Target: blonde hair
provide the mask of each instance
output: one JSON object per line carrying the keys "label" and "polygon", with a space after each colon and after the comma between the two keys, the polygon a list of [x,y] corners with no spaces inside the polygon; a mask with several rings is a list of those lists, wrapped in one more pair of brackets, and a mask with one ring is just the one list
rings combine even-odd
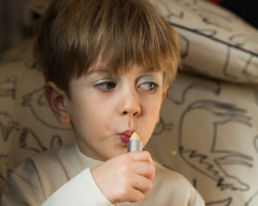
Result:
{"label": "blonde hair", "polygon": [[78,78],[87,73],[99,57],[105,63],[105,67],[110,69],[111,74],[116,74],[120,72],[125,72],[129,69],[131,64],[136,64],[147,70],[160,71],[164,71],[164,82],[168,83],[175,77],[180,58],[177,35],[173,28],[156,12],[149,2],[142,0],[53,0],[49,6],[46,13],[35,26],[35,31],[37,36],[37,40],[34,49],[36,58],[45,77],[45,81],[52,81],[56,83],[59,88],[64,90],[69,96],[69,83],[72,78]]}

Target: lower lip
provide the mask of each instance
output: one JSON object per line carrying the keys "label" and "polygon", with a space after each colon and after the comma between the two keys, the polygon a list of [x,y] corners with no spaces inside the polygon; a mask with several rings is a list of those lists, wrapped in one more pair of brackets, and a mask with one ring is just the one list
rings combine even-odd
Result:
{"label": "lower lip", "polygon": [[119,137],[122,143],[124,144],[128,144],[129,140],[130,142],[130,137],[126,135],[119,135]]}

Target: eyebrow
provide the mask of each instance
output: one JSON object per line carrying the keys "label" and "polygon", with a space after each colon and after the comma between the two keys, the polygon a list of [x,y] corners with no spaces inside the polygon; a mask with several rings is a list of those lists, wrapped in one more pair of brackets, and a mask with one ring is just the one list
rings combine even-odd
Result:
{"label": "eyebrow", "polygon": [[[105,69],[101,66],[97,66],[99,67],[96,67],[93,69],[87,72],[87,75],[94,73],[104,73],[108,74],[113,73],[109,71],[111,70]],[[148,70],[144,70],[140,72],[143,74],[148,74],[154,72],[154,73],[157,72],[162,72],[160,71]]]}
{"label": "eyebrow", "polygon": [[87,72],[87,74],[98,73],[109,73],[110,71],[106,69],[93,69],[95,70],[91,70]]}

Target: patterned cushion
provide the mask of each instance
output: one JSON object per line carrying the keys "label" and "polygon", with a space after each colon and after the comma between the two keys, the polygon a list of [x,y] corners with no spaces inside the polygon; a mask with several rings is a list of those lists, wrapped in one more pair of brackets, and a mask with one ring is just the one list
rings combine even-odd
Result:
{"label": "patterned cushion", "polygon": [[43,76],[39,71],[35,69],[36,66],[32,57],[32,50],[34,39],[25,41],[14,49],[5,54],[1,59],[0,64],[0,195],[8,175],[11,170],[16,167],[27,157],[42,151],[73,142],[74,138],[73,132],[70,125],[66,126],[60,125],[55,118],[45,98],[44,91],[44,80]]}
{"label": "patterned cushion", "polygon": [[153,158],[167,167],[175,170],[183,174],[195,187],[203,197],[207,205],[226,206],[240,206],[244,205],[253,206],[258,206],[258,129],[257,125],[258,119],[258,86],[246,85],[239,85],[213,80],[184,73],[180,73],[169,89],[161,109],[161,120],[157,125],[152,136],[145,149],[150,151]]}
{"label": "patterned cushion", "polygon": [[180,36],[180,41],[182,56],[182,61],[183,69],[198,74],[231,82],[252,83],[258,82],[258,33],[256,29],[246,23],[230,12],[212,3],[202,0],[150,0],[160,13],[176,30]]}

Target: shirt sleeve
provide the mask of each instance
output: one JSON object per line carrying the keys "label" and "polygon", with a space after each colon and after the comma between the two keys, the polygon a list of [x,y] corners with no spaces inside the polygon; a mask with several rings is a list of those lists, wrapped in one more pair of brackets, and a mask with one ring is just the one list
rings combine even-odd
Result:
{"label": "shirt sleeve", "polygon": [[35,181],[35,185],[32,184],[31,185],[31,181],[35,180],[35,176],[32,176],[31,180],[28,180],[15,171],[13,171],[10,176],[5,186],[4,190],[2,194],[0,205],[3,206],[39,206],[41,202],[45,201],[44,200],[44,197],[42,193],[38,187],[36,186],[37,185],[37,181]]}
{"label": "shirt sleeve", "polygon": [[2,196],[0,204],[2,206],[41,206],[57,206],[55,205],[69,206],[73,205],[80,206],[113,206],[107,199],[103,194],[96,184],[92,176],[89,167],[61,187],[55,192],[47,199],[44,196],[41,186],[35,178],[35,174],[31,176],[31,179],[27,179],[14,171],[11,175],[7,183]]}
{"label": "shirt sleeve", "polygon": [[205,206],[205,203],[201,196],[192,186],[191,184],[192,192],[190,203],[189,205],[192,206]]}
{"label": "shirt sleeve", "polygon": [[96,184],[92,176],[89,168],[88,168],[64,185],[45,201],[42,205],[43,206],[49,206],[56,205],[69,206],[73,205],[80,206],[112,206],[112,205],[103,194]]}

